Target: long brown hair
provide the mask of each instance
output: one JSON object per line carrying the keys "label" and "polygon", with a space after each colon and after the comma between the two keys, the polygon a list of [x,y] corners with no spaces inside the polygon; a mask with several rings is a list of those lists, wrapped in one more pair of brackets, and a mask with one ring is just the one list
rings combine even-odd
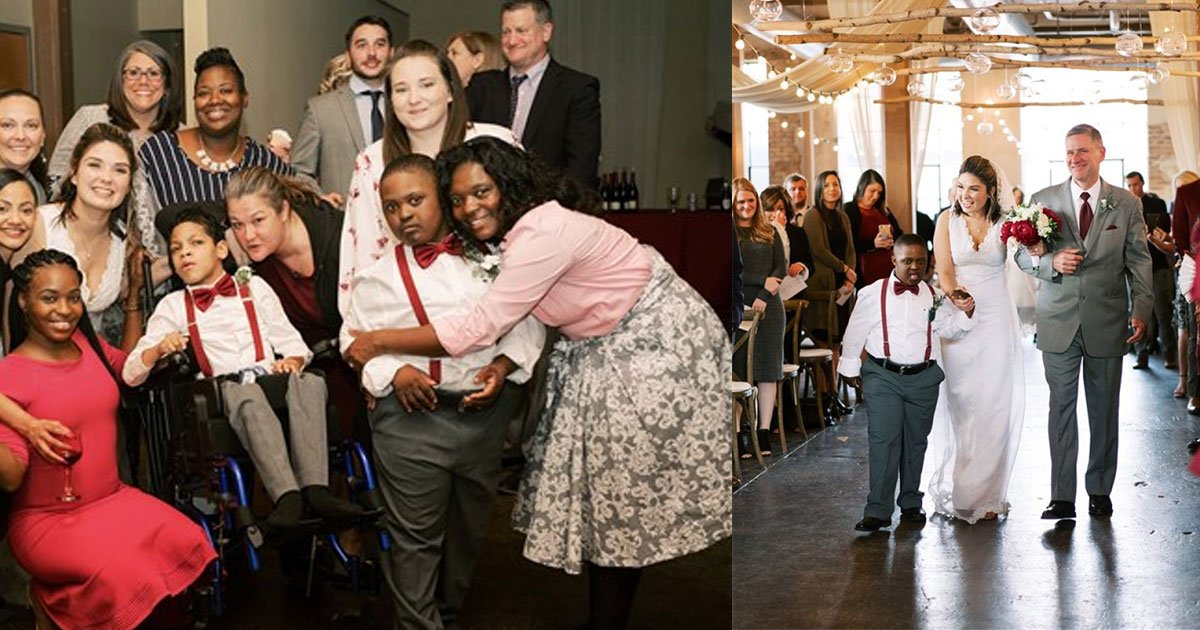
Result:
{"label": "long brown hair", "polygon": [[233,173],[225,189],[225,202],[256,194],[262,195],[276,213],[282,212],[284,200],[291,206],[319,207],[321,201],[317,194],[302,182],[276,173],[263,166],[251,166]]}
{"label": "long brown hair", "polygon": [[[1002,209],[997,201],[998,187],[998,174],[993,164],[987,159],[977,155],[972,155],[965,159],[960,168],[959,174],[969,173],[976,177],[984,184],[988,197],[988,201],[984,213],[989,223],[997,223],[1001,217]],[[956,215],[964,214],[960,201],[956,200],[953,205],[953,210]]]}
{"label": "long brown hair", "polygon": [[100,122],[94,124],[85,131],[71,153],[69,176],[63,181],[60,197],[63,207],[57,221],[64,225],[68,219],[75,219],[74,203],[78,194],[78,189],[71,179],[78,171],[83,157],[90,148],[102,142],[110,142],[120,147],[125,153],[130,165],[130,187],[120,205],[110,212],[108,222],[109,231],[119,238],[125,238],[125,231],[127,227],[133,193],[133,182],[138,164],[137,157],[128,134],[118,126],[108,123]]}
{"label": "long brown hair", "polygon": [[[397,63],[403,58],[423,56],[431,59],[437,66],[443,79],[447,84],[451,98],[440,148],[442,150],[462,143],[465,136],[470,114],[466,96],[457,72],[449,59],[432,44],[424,40],[412,40],[399,47],[389,63],[385,83],[385,97],[390,99],[392,92],[392,73]],[[396,158],[412,152],[407,130],[400,121],[395,110],[391,115],[386,116],[382,138],[383,146],[383,160],[386,165]]]}
{"label": "long brown hair", "polygon": [[755,213],[751,220],[750,233],[750,240],[759,243],[772,244],[774,237],[774,229],[767,220],[757,191],[752,182],[743,176],[733,179],[732,186],[733,201],[736,209],[736,200],[738,192],[747,192],[752,193],[756,208]]}

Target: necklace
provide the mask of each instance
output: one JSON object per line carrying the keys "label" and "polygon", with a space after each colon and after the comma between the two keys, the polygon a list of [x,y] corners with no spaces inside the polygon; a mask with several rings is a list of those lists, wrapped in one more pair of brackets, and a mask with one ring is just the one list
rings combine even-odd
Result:
{"label": "necklace", "polygon": [[207,170],[222,173],[230,171],[239,164],[233,158],[238,154],[242,141],[240,137],[229,157],[222,161],[215,161],[209,156],[204,143],[203,134],[197,133],[197,136],[200,146],[197,150],[196,155],[197,159],[201,166]]}

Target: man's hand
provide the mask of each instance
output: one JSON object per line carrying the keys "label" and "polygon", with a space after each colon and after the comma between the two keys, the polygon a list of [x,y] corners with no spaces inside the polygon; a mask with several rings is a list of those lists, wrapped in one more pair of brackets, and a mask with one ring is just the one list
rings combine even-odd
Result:
{"label": "man's hand", "polygon": [[1133,330],[1133,334],[1129,338],[1125,340],[1125,344],[1133,344],[1141,341],[1145,334],[1145,323],[1141,320],[1135,317],[1130,319],[1130,325]]}
{"label": "man's hand", "polygon": [[502,355],[497,357],[490,363],[482,368],[473,379],[476,384],[484,384],[484,388],[477,392],[465,396],[462,401],[463,410],[474,410],[487,408],[492,405],[504,387],[507,376],[515,370],[517,366],[506,356]]}
{"label": "man's hand", "polygon": [[433,388],[436,383],[428,374],[410,365],[403,365],[394,376],[392,382],[396,398],[408,413],[412,413],[414,409],[421,409],[431,411],[436,410],[437,402],[437,396]]}
{"label": "man's hand", "polygon": [[1079,249],[1073,248],[1069,248],[1060,251],[1055,254],[1053,258],[1053,268],[1060,273],[1066,275],[1072,275],[1077,270],[1083,259]]}
{"label": "man's hand", "polygon": [[143,353],[143,362],[145,365],[152,366],[161,358],[177,352],[181,352],[186,348],[189,338],[176,331],[169,333],[155,346],[149,349]]}
{"label": "man's hand", "polygon": [[294,373],[298,374],[303,370],[304,364],[304,357],[294,356],[292,357],[286,357],[274,363],[271,368],[272,372],[277,374],[284,373],[290,374]]}
{"label": "man's hand", "polygon": [[354,339],[343,353],[344,358],[353,369],[360,371],[367,362],[380,354],[374,331],[366,331],[350,330],[349,333]]}

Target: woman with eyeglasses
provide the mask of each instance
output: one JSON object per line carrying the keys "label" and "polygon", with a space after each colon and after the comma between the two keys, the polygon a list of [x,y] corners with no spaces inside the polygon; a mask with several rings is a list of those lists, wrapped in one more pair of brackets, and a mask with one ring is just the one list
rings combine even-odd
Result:
{"label": "woman with eyeglasses", "polygon": [[182,119],[179,77],[171,57],[162,47],[148,40],[140,40],[127,45],[120,54],[109,84],[106,102],[81,107],[69,121],[60,136],[52,154],[48,170],[52,197],[58,198],[62,183],[70,170],[71,157],[75,147],[85,131],[98,122],[113,124],[128,133],[136,151],[146,139],[156,132],[177,129]]}

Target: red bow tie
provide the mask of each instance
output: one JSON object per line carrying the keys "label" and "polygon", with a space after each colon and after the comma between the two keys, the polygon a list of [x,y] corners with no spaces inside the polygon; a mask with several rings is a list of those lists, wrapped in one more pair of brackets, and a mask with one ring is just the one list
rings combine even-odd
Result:
{"label": "red bow tie", "polygon": [[894,282],[893,285],[894,294],[898,296],[908,292],[915,296],[919,294],[919,285],[910,286],[900,282]]}
{"label": "red bow tie", "polygon": [[196,307],[202,311],[206,311],[210,307],[216,296],[221,296],[232,297],[238,294],[237,288],[232,277],[225,273],[215,286],[211,288],[203,288],[192,290],[193,299]]}
{"label": "red bow tie", "polygon": [[413,247],[414,258],[422,269],[428,268],[440,254],[446,253],[455,256],[462,256],[464,247],[462,241],[457,234],[452,233],[437,242]]}

